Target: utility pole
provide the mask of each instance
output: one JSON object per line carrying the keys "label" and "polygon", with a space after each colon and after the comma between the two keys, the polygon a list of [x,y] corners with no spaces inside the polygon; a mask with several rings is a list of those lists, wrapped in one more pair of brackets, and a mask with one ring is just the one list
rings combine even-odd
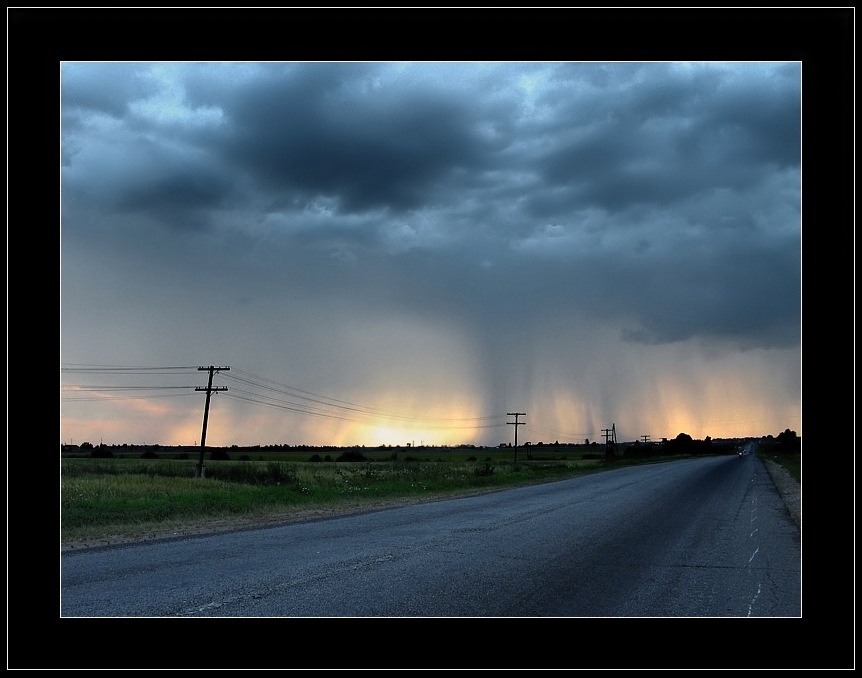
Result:
{"label": "utility pole", "polygon": [[615,424],[612,424],[612,429],[602,429],[606,442],[606,460],[613,459],[616,455],[616,443]]}
{"label": "utility pole", "polygon": [[648,435],[642,435],[643,441],[644,443],[648,442],[648,440],[650,436]]}
{"label": "utility pole", "polygon": [[208,418],[211,395],[213,392],[228,391],[227,387],[213,387],[212,384],[214,373],[222,370],[229,371],[231,367],[216,367],[211,365],[208,367],[198,367],[199,371],[209,371],[208,384],[206,388],[196,387],[195,391],[206,391],[206,398],[203,419],[201,441],[199,461],[195,471],[195,477],[204,478],[205,476],[204,458],[206,437]]}
{"label": "utility pole", "polygon": [[525,424],[527,422],[519,422],[518,419],[519,416],[526,416],[526,413],[512,412],[506,414],[509,416],[515,416],[515,422],[507,422],[508,425],[514,425],[514,462],[517,463],[518,434],[518,426]]}

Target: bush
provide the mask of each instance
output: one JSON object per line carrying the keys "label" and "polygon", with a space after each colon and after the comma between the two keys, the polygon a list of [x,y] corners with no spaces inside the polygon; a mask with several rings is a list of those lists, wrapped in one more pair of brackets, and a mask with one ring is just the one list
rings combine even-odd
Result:
{"label": "bush", "polygon": [[356,450],[349,450],[342,453],[336,460],[338,462],[362,462],[366,461],[366,457],[360,452]]}
{"label": "bush", "polygon": [[777,453],[791,453],[801,451],[801,441],[796,432],[791,430],[788,428],[777,436],[775,440],[777,444],[775,450]]}
{"label": "bush", "polygon": [[277,462],[270,462],[264,467],[246,464],[221,466],[210,466],[207,470],[207,477],[229,482],[263,486],[294,484],[298,482],[296,472],[287,465]]}
{"label": "bush", "polygon": [[90,456],[92,458],[114,458],[114,455],[112,451],[103,446],[99,446],[92,449]]}
{"label": "bush", "polygon": [[482,477],[491,477],[494,473],[494,467],[490,463],[486,463],[482,466],[476,467],[475,472],[476,475]]}

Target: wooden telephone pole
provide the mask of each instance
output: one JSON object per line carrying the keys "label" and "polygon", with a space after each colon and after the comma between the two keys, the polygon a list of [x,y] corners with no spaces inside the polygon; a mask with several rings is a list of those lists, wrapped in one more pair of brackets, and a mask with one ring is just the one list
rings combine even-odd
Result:
{"label": "wooden telephone pole", "polygon": [[209,373],[208,383],[207,387],[196,387],[195,391],[206,391],[206,398],[203,419],[199,460],[195,472],[195,477],[204,478],[205,476],[204,455],[210,402],[212,392],[227,391],[227,387],[213,387],[212,384],[214,373],[222,370],[229,371],[231,367],[216,367],[211,365],[208,367],[198,367],[199,371],[207,370]]}
{"label": "wooden telephone pole", "polygon": [[514,425],[514,463],[518,462],[517,461],[518,435],[518,426],[525,425],[526,422],[519,422],[518,419],[519,416],[524,416],[527,414],[525,413],[512,412],[514,413],[507,413],[508,416],[515,416],[515,422],[507,422],[508,425]]}

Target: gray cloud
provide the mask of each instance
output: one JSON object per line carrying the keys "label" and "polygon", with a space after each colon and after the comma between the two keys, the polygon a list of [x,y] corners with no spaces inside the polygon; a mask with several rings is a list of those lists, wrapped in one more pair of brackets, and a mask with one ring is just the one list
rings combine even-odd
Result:
{"label": "gray cloud", "polygon": [[[490,403],[535,383],[550,355],[560,359],[585,326],[634,350],[700,341],[728,353],[798,349],[800,325],[800,64],[556,63],[205,63],[113,64],[63,63],[62,214],[64,355],[86,360],[88,327],[111,320],[156,337],[148,350],[129,344],[129,352],[170,363],[170,354],[224,349],[210,332],[239,347],[244,327],[265,327],[272,342],[294,340],[313,353],[315,331],[343,336],[373,317],[391,337],[399,318],[461,334],[463,351],[479,354]],[[573,350],[568,373],[576,361],[599,361]],[[95,303],[92,277],[97,270],[102,289]]]}

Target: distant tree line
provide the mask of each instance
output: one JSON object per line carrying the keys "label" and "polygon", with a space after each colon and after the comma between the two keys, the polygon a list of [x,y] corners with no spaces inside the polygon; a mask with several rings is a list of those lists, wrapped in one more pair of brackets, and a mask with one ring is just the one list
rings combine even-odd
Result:
{"label": "distant tree line", "polygon": [[717,442],[708,436],[702,440],[697,440],[687,433],[681,433],[672,439],[664,439],[659,443],[642,442],[636,441],[623,447],[623,456],[630,457],[672,456],[681,455],[717,455],[734,453],[737,445],[734,441],[725,441]]}
{"label": "distant tree line", "polygon": [[[674,439],[664,439],[660,442],[635,441],[618,445],[618,451],[622,456],[635,457],[690,455],[731,454],[736,451],[737,441],[715,441],[709,436],[702,440],[696,440],[686,433],[679,433]],[[361,450],[365,450],[366,446],[325,446],[276,444],[247,446],[232,445],[228,448],[220,447],[208,447],[209,457],[214,460],[231,460],[228,450],[236,453],[247,450],[280,449],[308,450],[314,452],[313,461],[332,460],[328,454],[322,459],[317,452],[339,451],[336,461],[362,461],[366,459]],[[115,449],[124,451],[141,450],[143,458],[157,458],[159,450],[175,449],[185,453],[200,450],[194,446],[180,446],[164,448],[158,444],[139,445],[127,444],[109,446],[105,444],[94,445],[88,441],[79,445],[63,444],[60,450],[65,453],[82,452],[93,458],[113,458]],[[767,446],[771,452],[782,453],[801,452],[801,439],[796,432],[788,428],[776,436],[768,435],[761,438],[761,443]],[[580,447],[581,444],[557,442],[551,443],[523,443],[524,448]],[[366,449],[404,449],[399,445],[381,445]],[[450,449],[482,449],[476,445],[461,444]],[[598,447],[597,442],[586,439],[582,446]],[[512,447],[510,443],[498,447]],[[248,455],[242,455],[239,459],[245,459]],[[397,458],[397,453],[393,452],[393,458]],[[186,458],[187,454],[182,454],[181,458]],[[448,445],[439,449],[448,449]],[[405,449],[412,449],[409,444]],[[415,449],[427,447],[423,445]]]}

